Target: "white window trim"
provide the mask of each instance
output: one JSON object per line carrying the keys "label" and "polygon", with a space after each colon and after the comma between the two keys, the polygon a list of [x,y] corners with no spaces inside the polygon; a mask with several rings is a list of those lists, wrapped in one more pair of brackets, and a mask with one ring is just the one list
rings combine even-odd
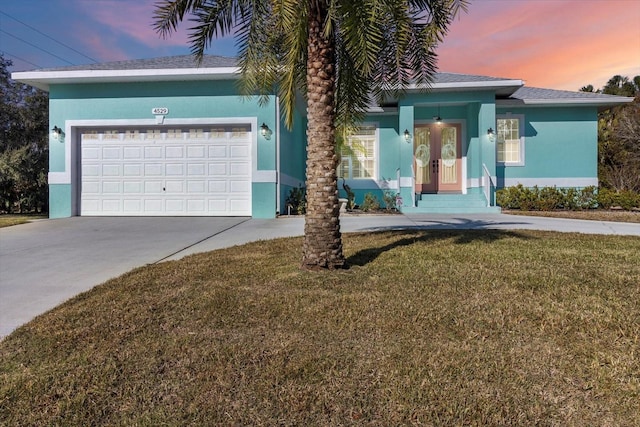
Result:
{"label": "white window trim", "polygon": [[[375,149],[374,158],[374,167],[373,176],[371,177],[354,178],[352,175],[352,161],[349,162],[349,177],[345,179],[348,182],[362,182],[368,180],[372,181],[377,182],[378,178],[379,167],[380,157],[380,149],[379,142],[380,144],[379,132],[380,130],[378,122],[364,122],[359,125],[361,127],[375,127],[374,136],[374,151]],[[342,180],[341,176],[338,180]]]}
{"label": "white window trim", "polygon": [[[498,119],[517,119],[519,122],[520,156],[520,160],[516,162],[505,162],[497,161],[497,165],[509,167],[514,166],[525,166],[525,136],[524,132],[525,124],[525,116],[522,114],[503,114],[499,115],[496,115],[496,129],[498,129],[497,122]],[[496,160],[497,158],[497,141],[496,143]]]}

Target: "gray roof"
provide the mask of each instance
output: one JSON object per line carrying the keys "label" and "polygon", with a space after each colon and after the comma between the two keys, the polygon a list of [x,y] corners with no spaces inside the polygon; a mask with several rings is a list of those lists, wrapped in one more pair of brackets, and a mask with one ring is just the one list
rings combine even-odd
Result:
{"label": "gray roof", "polygon": [[634,98],[629,97],[609,95],[600,93],[575,91],[558,90],[523,86],[519,88],[511,95],[497,100],[498,105],[515,107],[529,105],[538,105],[542,106],[546,105],[569,106],[598,106],[600,110],[616,105],[626,104],[632,102]]}
{"label": "gray roof", "polygon": [[623,97],[610,95],[600,93],[575,91],[557,90],[523,86],[511,95],[510,98],[524,100],[542,99],[557,100],[606,100],[608,101],[617,98],[627,98]]}
{"label": "gray roof", "polygon": [[93,70],[141,70],[164,69],[212,68],[237,67],[237,58],[211,55],[204,55],[201,64],[197,64],[193,55],[181,55],[177,56],[161,57],[157,58],[128,60],[100,63],[51,68],[39,69],[33,71],[70,71]]}
{"label": "gray roof", "polygon": [[454,73],[440,72],[436,74],[433,84],[458,83],[466,82],[464,83],[477,82],[490,82],[507,81],[513,79],[505,78],[493,77],[476,75],[462,74]]}

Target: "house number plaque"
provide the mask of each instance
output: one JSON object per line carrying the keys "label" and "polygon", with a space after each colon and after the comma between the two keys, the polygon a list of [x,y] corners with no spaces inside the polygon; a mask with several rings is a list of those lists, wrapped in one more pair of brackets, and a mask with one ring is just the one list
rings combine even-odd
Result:
{"label": "house number plaque", "polygon": [[152,109],[152,114],[157,115],[166,115],[169,113],[169,109],[165,107],[156,107]]}

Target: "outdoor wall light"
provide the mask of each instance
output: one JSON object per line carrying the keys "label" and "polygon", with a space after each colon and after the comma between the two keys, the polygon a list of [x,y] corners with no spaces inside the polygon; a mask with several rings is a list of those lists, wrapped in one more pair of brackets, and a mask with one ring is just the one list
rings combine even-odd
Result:
{"label": "outdoor wall light", "polygon": [[490,127],[487,131],[487,133],[488,137],[491,142],[494,142],[496,137],[495,132],[493,129],[493,128]]}
{"label": "outdoor wall light", "polygon": [[260,132],[263,137],[268,140],[270,139],[272,132],[266,123],[262,122],[264,123],[260,126]]}
{"label": "outdoor wall light", "polygon": [[407,128],[404,132],[403,135],[406,142],[410,142],[411,140],[411,135]]}
{"label": "outdoor wall light", "polygon": [[56,126],[53,127],[52,132],[53,139],[58,140],[59,140],[62,135],[62,129]]}

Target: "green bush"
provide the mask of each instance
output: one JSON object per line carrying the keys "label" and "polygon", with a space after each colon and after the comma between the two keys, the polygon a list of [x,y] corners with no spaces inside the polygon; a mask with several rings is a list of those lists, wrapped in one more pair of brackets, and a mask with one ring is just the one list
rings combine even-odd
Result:
{"label": "green bush", "polygon": [[306,213],[306,189],[300,185],[298,188],[292,188],[285,202],[288,209],[290,208],[292,213],[302,215]]}
{"label": "green bush", "polygon": [[380,204],[377,198],[373,193],[370,192],[365,194],[364,199],[364,200],[361,206],[361,210],[365,212],[378,210],[380,208]]}
{"label": "green bush", "polygon": [[627,190],[621,191],[617,191],[605,188],[599,190],[597,197],[598,204],[601,208],[608,209],[612,207],[620,207],[626,210],[630,210],[633,208],[640,208],[640,194]]}
{"label": "green bush", "polygon": [[[607,195],[604,203],[600,201],[600,194],[594,186],[586,187],[582,189],[571,188],[561,189],[554,187],[547,187],[539,188],[536,186],[529,188],[525,187],[521,184],[501,189],[497,191],[496,196],[497,204],[503,208],[515,210],[538,210],[542,211],[559,210],[574,210],[593,209],[599,206],[608,207],[615,203],[611,195]],[[626,204],[622,207],[629,205],[629,200],[634,200],[629,196],[625,197]]]}
{"label": "green bush", "polygon": [[383,194],[383,200],[385,207],[386,210],[389,211],[397,209],[397,204],[396,202],[397,198],[397,194],[395,191],[389,190],[385,190]]}

